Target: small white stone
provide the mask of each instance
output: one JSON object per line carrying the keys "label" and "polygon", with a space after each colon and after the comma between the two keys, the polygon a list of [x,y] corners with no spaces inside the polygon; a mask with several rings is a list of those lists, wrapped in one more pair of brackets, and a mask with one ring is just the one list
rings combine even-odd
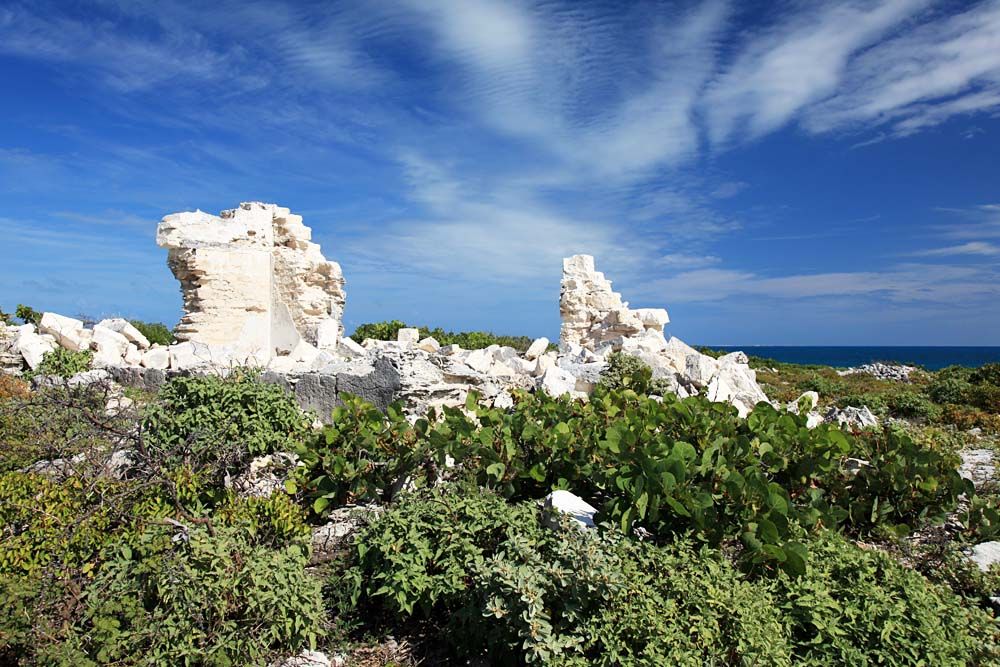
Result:
{"label": "small white stone", "polygon": [[145,352],[142,357],[141,365],[146,368],[164,370],[168,368],[170,364],[170,353],[168,349],[164,347],[155,347]]}
{"label": "small white stone", "polygon": [[547,351],[550,340],[542,336],[541,338],[535,339],[526,351],[524,355],[525,359],[532,360],[536,359]]}
{"label": "small white stone", "polygon": [[977,565],[981,571],[985,572],[989,570],[992,565],[1000,563],[1000,541],[991,541],[976,545],[972,550],[970,558]]}
{"label": "small white stone", "polygon": [[104,319],[97,325],[105,327],[123,335],[128,341],[133,343],[140,349],[144,350],[149,348],[150,344],[147,338],[136,328],[129,322],[123,318]]}
{"label": "small white stone", "polygon": [[401,328],[397,334],[397,342],[406,346],[412,346],[416,345],[419,339],[419,330],[415,328]]}
{"label": "small white stone", "polygon": [[556,490],[549,494],[545,499],[544,505],[546,509],[558,511],[563,514],[569,515],[580,529],[595,528],[594,518],[598,510],[578,496],[566,490]]}
{"label": "small white stone", "polygon": [[426,337],[417,343],[416,347],[421,350],[432,353],[437,352],[441,347],[437,340],[432,337]]}

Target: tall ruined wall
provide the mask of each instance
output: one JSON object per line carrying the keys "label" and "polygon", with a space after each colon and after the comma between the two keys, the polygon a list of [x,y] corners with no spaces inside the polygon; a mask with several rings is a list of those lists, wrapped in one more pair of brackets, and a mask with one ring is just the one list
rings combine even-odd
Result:
{"label": "tall ruined wall", "polygon": [[318,245],[311,241],[311,230],[302,224],[302,218],[279,206],[253,202],[214,216],[199,211],[172,214],[165,217],[158,227],[157,243],[168,250],[168,265],[181,285],[185,313],[177,328],[178,338],[216,345],[232,345],[274,354],[276,350],[290,350],[301,340],[326,347],[335,345],[342,330],[341,320],[345,301],[344,280],[339,265],[324,258]]}

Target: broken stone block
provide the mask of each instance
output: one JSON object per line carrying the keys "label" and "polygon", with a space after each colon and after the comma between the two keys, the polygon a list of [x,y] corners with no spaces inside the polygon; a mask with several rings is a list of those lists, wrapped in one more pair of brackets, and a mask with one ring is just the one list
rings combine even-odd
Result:
{"label": "broken stone block", "polygon": [[417,345],[419,338],[419,330],[415,328],[400,328],[397,333],[397,342],[407,347]]}
{"label": "broken stone block", "polygon": [[460,345],[454,344],[450,344],[440,348],[439,353],[445,356],[452,356],[457,355],[463,351]]}
{"label": "broken stone block", "polygon": [[426,337],[417,343],[417,348],[424,351],[432,353],[437,352],[441,347],[437,340],[432,337]]}
{"label": "broken stone block", "polygon": [[55,313],[47,312],[42,315],[38,328],[41,333],[52,335],[60,346],[72,351],[81,351],[89,348],[89,338],[85,331],[83,322],[77,319],[62,316]]}
{"label": "broken stone block", "polygon": [[243,345],[266,353],[265,363],[278,349],[291,350],[301,339],[317,345],[319,331],[323,326],[324,344],[330,344],[332,327],[339,331],[345,299],[343,276],[339,265],[324,258],[319,246],[311,241],[311,230],[302,224],[302,218],[277,205],[252,202],[214,216],[200,211],[173,214],[165,217],[157,229],[157,243],[168,250],[168,264],[181,285],[185,313],[176,330],[180,341],[196,341],[214,346]]}
{"label": "broken stone block", "polygon": [[153,348],[145,352],[142,357],[141,365],[146,368],[158,369],[163,370],[168,368],[170,364],[170,351],[166,348]]}
{"label": "broken stone block", "polygon": [[550,341],[544,336],[533,341],[526,351],[524,357],[529,360],[533,360],[536,359],[546,352]]}
{"label": "broken stone block", "polygon": [[[598,510],[578,496],[566,490],[555,490],[546,497],[544,503],[545,509],[569,516],[580,530],[590,529],[595,527],[594,519]],[[558,526],[558,522],[549,522],[554,523]]]}
{"label": "broken stone block", "polygon": [[134,343],[139,349],[144,350],[149,348],[150,344],[147,338],[136,328],[129,322],[122,318],[115,318],[102,320],[99,325],[120,333],[130,342]]}
{"label": "broken stone block", "polygon": [[124,356],[124,361],[127,366],[140,366],[143,358],[143,356],[138,347],[133,343],[129,343]]}

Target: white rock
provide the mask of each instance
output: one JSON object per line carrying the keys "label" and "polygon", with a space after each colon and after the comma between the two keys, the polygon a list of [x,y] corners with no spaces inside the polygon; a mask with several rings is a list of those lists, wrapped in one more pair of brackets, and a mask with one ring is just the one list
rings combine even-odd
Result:
{"label": "white rock", "polygon": [[979,568],[982,572],[987,572],[991,566],[1000,563],[1000,541],[991,541],[976,545],[972,550],[970,558]]}
{"label": "white rock", "polygon": [[329,657],[322,652],[310,650],[303,650],[301,653],[278,662],[272,663],[270,667],[334,667]]}
{"label": "white rock", "polygon": [[415,328],[401,328],[397,334],[397,342],[405,346],[414,346],[418,343],[419,337],[419,330]]}
{"label": "white rock", "polygon": [[367,352],[365,348],[349,337],[342,337],[338,343],[337,350],[344,356],[350,359],[355,358],[360,358],[366,356]]}
{"label": "white rock", "polygon": [[44,334],[48,334],[54,337],[56,341],[60,346],[72,351],[79,351],[88,349],[89,344],[88,335],[83,333],[85,331],[83,322],[77,319],[62,316],[55,313],[47,312],[42,315],[39,325],[39,331]]}
{"label": "white rock", "polygon": [[794,401],[787,403],[787,410],[795,414],[799,414],[800,409],[804,409],[809,414],[819,406],[819,394],[815,391],[807,391]]}
{"label": "white rock", "polygon": [[573,393],[576,389],[577,378],[571,373],[557,366],[552,366],[546,370],[539,380],[539,387],[545,390],[548,395],[552,397],[558,397],[568,393]]}
{"label": "white rock", "polygon": [[432,337],[426,337],[418,342],[416,346],[419,349],[430,353],[437,352],[441,347],[437,340]]}
{"label": "white rock", "polygon": [[128,348],[129,341],[124,335],[99,324],[93,328],[93,339],[92,343],[99,355],[120,359],[123,358]]}
{"label": "white rock", "polygon": [[666,309],[660,308],[642,308],[632,310],[647,329],[653,329],[661,332],[669,321],[669,316]]}
{"label": "white rock", "polygon": [[136,327],[123,318],[104,319],[98,324],[121,334],[130,342],[134,343],[138,348],[144,350],[149,348],[150,344],[148,340]]}
{"label": "white rock", "polygon": [[51,340],[33,332],[33,326],[31,331],[21,333],[16,340],[15,347],[32,370],[37,370],[42,361],[45,354],[54,350],[56,346]]}
{"label": "white rock", "polygon": [[170,369],[181,371],[212,364],[213,359],[213,355],[207,344],[190,341],[180,343],[169,346],[170,360]]}
{"label": "white rock", "polygon": [[[333,318],[329,318],[322,321],[317,325],[316,332],[316,347],[320,349],[338,349],[341,339],[341,325],[339,321]],[[357,344],[352,339],[352,343]]]}
{"label": "white rock", "polygon": [[146,351],[142,356],[141,365],[146,368],[164,370],[168,368],[170,364],[170,353],[167,347],[157,347]]}
{"label": "white rock", "polygon": [[440,348],[439,353],[445,356],[452,356],[460,354],[463,350],[459,345],[455,344],[450,344]]}
{"label": "white rock", "polygon": [[299,457],[292,453],[277,453],[254,458],[250,463],[247,470],[232,481],[231,486],[239,494],[251,497],[269,497],[273,492],[283,489],[285,482],[299,464]]}
{"label": "white rock", "polygon": [[537,358],[535,370],[533,372],[534,377],[540,377],[544,375],[547,370],[556,366],[557,364],[557,358],[555,353],[547,353]]}
{"label": "white rock", "polygon": [[140,366],[144,355],[134,343],[129,343],[127,347],[126,352],[124,355],[124,361],[127,366]]}
{"label": "white rock", "polygon": [[545,498],[544,505],[547,510],[553,510],[569,516],[581,530],[595,527],[594,519],[598,510],[578,496],[568,491],[562,490],[555,490]]}
{"label": "white rock", "polygon": [[385,511],[376,506],[346,506],[334,510],[329,514],[327,523],[312,529],[310,564],[315,565],[332,560],[338,552],[350,546],[353,538],[361,529],[375,520]]}
{"label": "white rock", "polygon": [[547,351],[550,340],[542,336],[541,338],[535,339],[526,351],[524,355],[525,359],[532,360],[536,359]]}
{"label": "white rock", "polygon": [[710,356],[695,352],[694,354],[688,354],[685,359],[684,374],[691,383],[700,388],[704,388],[708,386],[714,376],[718,374],[720,365],[718,361]]}
{"label": "white rock", "polygon": [[878,418],[873,414],[867,406],[860,407],[862,408],[850,407],[839,409],[834,407],[829,410],[824,417],[824,421],[829,423],[836,422],[842,427],[860,430],[879,426]]}
{"label": "white rock", "polygon": [[465,364],[474,370],[484,374],[489,372],[493,364],[493,354],[487,349],[478,349],[470,351],[464,359]]}

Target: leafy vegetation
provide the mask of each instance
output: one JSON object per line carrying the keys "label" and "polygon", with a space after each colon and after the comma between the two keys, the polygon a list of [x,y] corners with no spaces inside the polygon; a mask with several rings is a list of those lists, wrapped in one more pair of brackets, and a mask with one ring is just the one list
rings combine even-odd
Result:
{"label": "leafy vegetation", "polygon": [[[486,407],[473,394],[463,409],[447,408],[412,421],[395,405],[384,412],[349,396],[320,430],[281,388],[240,370],[227,377],[176,378],[128,412],[109,416],[101,387],[30,387],[15,379],[0,381],[0,606],[0,664],[266,664],[313,646],[331,651],[390,635],[418,643],[429,665],[489,657],[493,664],[594,665],[806,664],[998,664],[1000,641],[989,604],[1000,578],[967,565],[961,543],[1000,535],[1000,494],[978,492],[958,474],[958,450],[969,438],[948,426],[892,427],[851,435],[825,424],[808,430],[803,417],[761,404],[744,420],[731,406],[665,393],[644,365],[618,356],[588,402],[517,391],[510,409]],[[941,408],[987,406],[996,371],[936,373],[893,390],[872,379],[831,378],[823,369],[771,375],[796,397],[804,384],[885,396],[887,410],[901,410],[915,396]],[[309,568],[311,525],[325,522],[330,511],[350,503],[382,505],[385,511],[354,536],[335,561]],[[268,497],[238,497],[230,487],[257,455],[297,453],[301,465]],[[553,489],[569,489],[597,507],[597,530],[582,530],[537,502]],[[946,539],[910,539],[913,531],[942,536],[945,518],[960,527]],[[128,466],[109,474],[109,463],[124,458]]]}
{"label": "leafy vegetation", "polygon": [[15,311],[15,316],[24,324],[30,323],[38,326],[42,317],[42,313],[35,310],[29,306],[19,303]]}
{"label": "leafy vegetation", "polygon": [[[433,329],[423,326],[411,328],[418,328],[421,338],[431,336],[442,345],[456,344],[465,349],[479,349],[494,345],[513,347],[519,351],[524,352],[534,340],[525,336],[514,336],[500,335],[482,331],[460,332],[446,331],[438,327]],[[377,340],[397,340],[398,330],[412,327],[399,320],[392,320],[375,323],[368,323],[359,325],[351,336],[353,340],[360,343],[369,338]]]}
{"label": "leafy vegetation", "polygon": [[144,335],[151,344],[158,344],[168,346],[176,342],[173,332],[164,323],[151,323],[138,320],[130,320],[131,324]]}
{"label": "leafy vegetation", "polygon": [[58,347],[45,353],[37,369],[26,373],[26,377],[41,376],[56,376],[64,378],[69,378],[76,374],[89,370],[93,356],[89,350],[79,351],[72,351],[62,347]]}

